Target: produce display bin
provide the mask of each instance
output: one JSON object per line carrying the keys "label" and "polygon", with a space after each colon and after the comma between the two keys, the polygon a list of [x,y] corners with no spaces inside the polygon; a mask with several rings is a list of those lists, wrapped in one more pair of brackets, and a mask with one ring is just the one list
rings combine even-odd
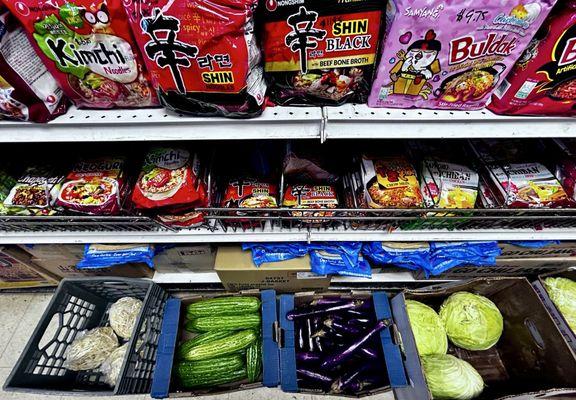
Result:
{"label": "produce display bin", "polygon": [[394,389],[396,400],[432,400],[425,378],[406,308],[405,299],[417,300],[428,305],[437,310],[443,301],[453,293],[464,291],[475,293],[487,297],[495,303],[504,318],[504,328],[502,336],[494,347],[484,351],[469,351],[458,348],[450,344],[448,353],[468,361],[482,376],[486,385],[484,391],[476,400],[515,399],[534,399],[555,394],[563,394],[570,398],[576,398],[576,356],[560,332],[536,293],[526,278],[479,278],[470,281],[437,285],[422,289],[404,292],[394,297],[391,302],[394,317],[403,346],[403,354],[410,384],[406,386]]}
{"label": "produce display bin", "polygon": [[[212,294],[179,293],[178,298],[172,298],[168,300],[163,320],[162,331],[159,341],[159,351],[156,364],[151,393],[152,397],[158,399],[173,397],[200,396],[205,395],[217,395],[235,391],[258,388],[263,386],[270,387],[276,387],[279,383],[279,357],[276,336],[278,322],[276,302],[276,292],[272,290],[257,291],[248,291],[231,293],[223,292]],[[180,387],[176,379],[172,379],[172,371],[177,345],[188,333],[181,327],[185,320],[186,306],[195,302],[209,298],[228,296],[241,296],[243,295],[253,296],[261,298],[262,340],[262,381],[257,383],[235,382],[220,386],[214,389],[203,389],[191,390]]]}
{"label": "produce display bin", "polygon": [[[105,395],[149,393],[151,385],[164,309],[168,295],[161,287],[148,280],[123,278],[86,278],[82,279],[66,279],[61,282],[50,303],[4,386],[4,390],[11,391],[64,394],[72,392],[76,395]],[[110,306],[119,299],[126,296],[138,298],[144,302],[128,346],[127,353],[116,385],[114,389],[104,382],[102,373],[97,370],[75,372],[63,367],[67,349],[80,332],[108,324]]]}
{"label": "produce display bin", "polygon": [[570,345],[574,352],[576,353],[576,334],[569,326],[565,318],[552,301],[544,285],[544,279],[551,277],[561,277],[570,279],[576,282],[576,270],[567,270],[565,271],[540,275],[539,275],[537,280],[532,283],[534,289],[540,297],[544,305],[554,320],[559,329],[562,333],[565,339]]}
{"label": "produce display bin", "polygon": [[279,307],[280,335],[280,357],[281,389],[286,392],[307,392],[321,395],[326,393],[316,391],[312,391],[299,387],[297,375],[295,333],[294,321],[286,319],[286,314],[298,306],[323,297],[328,297],[336,295],[340,296],[344,299],[352,299],[356,300],[372,298],[374,306],[377,321],[389,320],[391,324],[380,332],[380,340],[386,365],[381,366],[382,373],[387,375],[390,384],[386,387],[379,388],[375,390],[368,390],[359,392],[356,397],[362,397],[390,391],[393,388],[406,386],[408,384],[399,345],[395,343],[393,339],[394,326],[388,295],[384,292],[362,292],[328,293],[301,293],[281,295]]}

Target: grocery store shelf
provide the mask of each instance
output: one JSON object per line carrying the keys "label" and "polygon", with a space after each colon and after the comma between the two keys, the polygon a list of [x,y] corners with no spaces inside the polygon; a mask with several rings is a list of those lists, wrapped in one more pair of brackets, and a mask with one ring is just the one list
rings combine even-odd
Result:
{"label": "grocery store shelf", "polygon": [[159,108],[150,109],[100,110],[83,110],[72,108],[64,115],[46,124],[25,123],[14,121],[0,121],[0,142],[90,142],[190,140],[279,139],[283,138],[302,139],[320,139],[323,123],[322,109],[318,108],[275,107],[266,109],[262,116],[248,120],[220,118],[202,118],[182,116]]}
{"label": "grocery store shelf", "polygon": [[576,240],[576,228],[555,228],[541,230],[525,229],[506,230],[502,229],[468,230],[455,231],[445,230],[420,230],[387,232],[383,231],[351,230],[334,229],[327,231],[287,230],[283,229],[228,232],[217,230],[213,232],[205,229],[186,230],[175,232],[170,231],[148,232],[127,231],[123,232],[84,232],[80,231],[62,232],[0,232],[0,244],[42,244],[124,243],[231,243],[254,242],[334,241],[462,241],[485,240]]}
{"label": "grocery store shelf", "polygon": [[370,108],[365,105],[354,105],[350,104],[339,107],[327,107],[324,112],[327,119],[326,129],[324,134],[326,139],[365,139],[388,138],[402,139],[479,138],[509,138],[576,137],[576,119],[560,117],[519,117],[499,116],[487,111],[452,111],[413,109],[406,110],[401,109]]}

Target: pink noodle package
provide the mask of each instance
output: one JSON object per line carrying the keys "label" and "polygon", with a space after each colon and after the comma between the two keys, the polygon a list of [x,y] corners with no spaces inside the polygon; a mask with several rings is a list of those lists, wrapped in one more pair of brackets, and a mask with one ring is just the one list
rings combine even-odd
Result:
{"label": "pink noodle package", "polygon": [[484,108],[493,91],[504,78],[522,53],[550,11],[557,0],[389,0],[387,12],[387,34],[377,75],[368,103],[372,107],[415,108],[473,110]]}

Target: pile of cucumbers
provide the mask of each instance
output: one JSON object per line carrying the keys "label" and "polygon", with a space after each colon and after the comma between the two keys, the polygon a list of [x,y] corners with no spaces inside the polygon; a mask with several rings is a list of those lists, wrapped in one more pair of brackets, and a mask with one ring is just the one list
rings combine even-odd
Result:
{"label": "pile of cucumbers", "polygon": [[186,321],[184,329],[198,335],[180,344],[176,355],[178,360],[175,366],[175,373],[181,386],[187,389],[209,389],[221,385],[244,380],[251,382],[256,382],[262,373],[262,357],[260,301],[257,297],[240,296],[236,297],[219,297],[199,301],[187,306],[186,311]]}

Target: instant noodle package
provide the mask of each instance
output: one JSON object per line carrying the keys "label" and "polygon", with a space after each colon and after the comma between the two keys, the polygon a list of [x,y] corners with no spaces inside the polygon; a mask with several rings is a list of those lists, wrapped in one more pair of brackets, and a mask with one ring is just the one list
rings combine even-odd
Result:
{"label": "instant noodle package", "polygon": [[125,162],[124,158],[109,157],[97,159],[88,159],[78,162],[67,176],[58,194],[57,205],[72,211],[95,215],[114,215],[120,212],[125,186],[124,166]]}
{"label": "instant noodle package", "polygon": [[270,183],[264,182],[254,179],[231,179],[228,183],[222,202],[222,207],[229,208],[273,208],[278,207],[277,201],[278,193],[278,186]]}
{"label": "instant noodle package", "polygon": [[445,162],[428,159],[423,161],[421,177],[422,181],[421,185],[423,198],[427,207],[431,207],[461,209],[474,208],[478,194],[479,178],[479,174],[466,166]]}
{"label": "instant noodle package", "polygon": [[264,0],[262,6],[262,20],[263,50],[266,76],[271,85],[270,94],[273,101],[281,105],[294,104],[336,105],[348,102],[366,102],[373,77],[386,2],[382,0],[359,0],[355,1],[317,0],[288,1],[284,0]]}
{"label": "instant noodle package", "polygon": [[[283,207],[302,209],[314,209],[318,211],[294,211],[289,214],[295,217],[309,217],[313,216],[320,217],[329,217],[334,215],[334,212],[320,210],[333,209],[338,208],[339,202],[335,187],[331,185],[295,184],[291,184],[286,187],[283,200]],[[303,220],[304,223],[318,224],[324,222],[321,220]]]}
{"label": "instant noodle package", "polygon": [[46,122],[65,112],[67,103],[60,88],[32,47],[26,33],[15,18],[6,12],[2,13],[0,8],[0,116],[19,120],[39,122]]}
{"label": "instant noodle package", "polygon": [[476,110],[485,106],[491,94],[508,73],[548,14],[557,0],[511,0],[489,1],[459,0],[441,1],[419,0],[389,0],[387,12],[387,34],[376,78],[368,102],[370,107],[419,108]]}
{"label": "instant noodle package", "polygon": [[52,0],[48,1],[36,0],[0,0],[4,2],[9,9],[21,22],[32,38],[38,53],[66,95],[79,107],[96,108],[131,107],[146,107],[158,104],[157,100],[148,82],[146,73],[136,46],[132,42],[131,34],[121,0]]}
{"label": "instant noodle package", "polygon": [[261,55],[254,34],[254,13],[258,0],[123,0],[130,23],[151,75],[153,84],[163,105],[178,112],[202,116],[221,115],[231,117],[251,117],[259,115],[262,111],[266,88],[260,63]]}
{"label": "instant noodle package", "polygon": [[489,109],[499,114],[523,114],[574,115],[576,108],[576,1],[567,0],[558,3],[549,17],[534,38],[513,70],[493,96]]}

